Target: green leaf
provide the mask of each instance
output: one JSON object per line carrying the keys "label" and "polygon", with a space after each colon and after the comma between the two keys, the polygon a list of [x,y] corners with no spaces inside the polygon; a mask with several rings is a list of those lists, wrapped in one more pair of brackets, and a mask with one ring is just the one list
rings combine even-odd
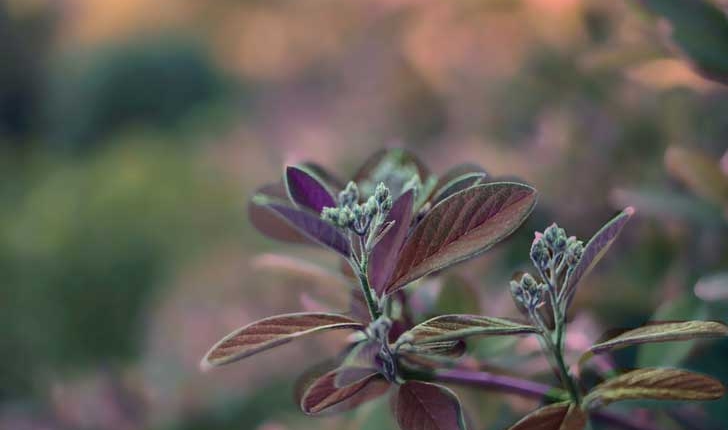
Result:
{"label": "green leaf", "polygon": [[629,372],[611,379],[595,387],[584,399],[584,404],[591,408],[604,406],[616,401],[644,399],[649,400],[669,400],[696,401],[715,400],[721,398],[724,394],[726,388],[717,380],[707,376],[685,370],[657,368],[647,368]]}
{"label": "green leaf", "polygon": [[483,336],[514,335],[534,333],[539,332],[538,328],[528,324],[514,320],[473,315],[444,315],[433,318],[418,325],[402,335],[411,337],[411,343],[417,345],[438,342],[459,340],[470,336]]}
{"label": "green leaf", "polygon": [[706,77],[724,83],[728,83],[728,19],[721,9],[707,1],[701,0],[640,0],[653,13],[663,18],[671,25],[671,38],[675,46],[690,60],[694,67]]}
{"label": "green leaf", "polygon": [[[697,151],[678,147],[669,147],[665,155],[665,164],[668,171],[671,175],[680,181],[696,195],[716,205],[722,206],[728,203],[728,178],[721,169],[719,160]],[[728,56],[728,50],[724,55]]]}
{"label": "green leaf", "polygon": [[586,413],[577,405],[566,402],[543,407],[533,412],[509,428],[509,430],[583,430],[587,423],[588,417]]}
{"label": "green leaf", "polygon": [[536,190],[523,184],[501,182],[475,186],[459,192],[444,200],[431,209],[414,229],[401,250],[396,267],[385,291],[390,295],[409,283],[426,275],[477,255],[485,251],[517,229],[531,212],[536,202]]}
{"label": "green leaf", "polygon": [[598,231],[589,241],[586,245],[582,256],[572,273],[565,288],[564,296],[567,300],[567,307],[572,301],[577,289],[579,283],[603,257],[616,239],[627,222],[634,214],[634,208],[628,207],[613,218]]}
{"label": "green leaf", "polygon": [[415,381],[409,381],[400,386],[393,401],[393,406],[398,424],[402,430],[466,430],[465,420],[460,402],[456,395],[449,389],[439,385]]}
{"label": "green leaf", "polygon": [[200,366],[204,370],[217,366],[230,363],[277,346],[287,343],[297,338],[327,330],[342,329],[365,329],[362,324],[342,315],[326,313],[295,313],[270,317],[252,323],[239,329],[225,337],[210,349],[201,362]]}
{"label": "green leaf", "polygon": [[611,350],[644,343],[689,340],[701,338],[715,338],[728,336],[728,326],[720,322],[706,321],[686,321],[684,322],[658,322],[634,329],[628,331],[607,341],[599,343],[591,347],[590,351],[596,354],[604,353]]}

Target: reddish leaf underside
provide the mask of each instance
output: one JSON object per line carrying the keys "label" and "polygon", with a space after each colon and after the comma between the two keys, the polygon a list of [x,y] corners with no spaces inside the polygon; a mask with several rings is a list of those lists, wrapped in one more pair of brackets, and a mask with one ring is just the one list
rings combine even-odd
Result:
{"label": "reddish leaf underside", "polygon": [[465,423],[461,406],[459,401],[453,392],[446,388],[438,385],[416,381],[409,381],[400,386],[394,400],[394,409],[397,421],[402,430],[465,430]]}
{"label": "reddish leaf underside", "polygon": [[350,254],[350,244],[348,239],[334,226],[323,220],[316,214],[277,203],[269,203],[264,206],[270,211],[270,216],[275,216],[279,217],[293,227],[313,241],[322,245],[348,258]]}
{"label": "reddish leaf underside", "polygon": [[624,226],[634,214],[634,208],[628,207],[621,212],[601,228],[589,241],[586,245],[582,256],[569,279],[566,289],[565,296],[569,305],[575,294],[580,281],[602,258],[616,239]]}
{"label": "reddish leaf underside", "polygon": [[389,213],[386,221],[395,223],[374,248],[372,252],[368,270],[369,277],[372,288],[380,295],[383,291],[385,284],[393,271],[397,260],[397,256],[408,233],[413,214],[414,193],[411,189],[397,199]]}
{"label": "reddish leaf underside", "polygon": [[339,369],[327,373],[316,380],[307,387],[301,399],[300,406],[303,412],[310,415],[314,415],[326,412],[332,413],[341,412],[355,408],[363,403],[374,399],[384,394],[389,388],[389,383],[383,379],[378,373],[369,373],[356,381],[344,386],[337,387],[335,383]]}
{"label": "reddish leaf underside", "polygon": [[405,243],[400,253],[397,265],[385,291],[390,294],[404,287],[409,283],[430,273],[475,256],[489,248],[512,233],[524,221],[535,205],[536,191],[529,186],[515,183],[490,183],[469,188],[453,195],[434,207],[417,226]]}
{"label": "reddish leaf underside", "polygon": [[412,343],[419,344],[457,340],[472,336],[501,335],[511,335],[535,333],[539,332],[537,328],[526,323],[503,318],[497,318],[474,315],[444,315],[433,318],[414,327],[408,332],[412,337]]}
{"label": "reddish leaf underside", "polygon": [[288,166],[286,169],[286,185],[288,193],[292,201],[298,205],[311,210],[316,213],[320,213],[324,207],[336,207],[336,202],[330,191],[326,187],[324,183],[316,177],[314,173],[305,168],[294,166]]}
{"label": "reddish leaf underside", "polygon": [[592,353],[599,354],[611,350],[644,343],[663,342],[697,339],[715,338],[728,336],[728,327],[725,323],[710,321],[686,321],[682,322],[656,322],[645,326],[630,330],[604,342],[599,343],[589,348]]}
{"label": "reddish leaf underside", "polygon": [[364,329],[363,325],[343,315],[324,313],[295,313],[275,316],[260,320],[252,323],[228,335],[210,349],[201,362],[201,367],[205,369],[233,362],[260,352],[289,342],[297,338],[326,330],[341,329]]}
{"label": "reddish leaf underside", "polygon": [[576,405],[567,402],[543,407],[531,413],[508,429],[511,430],[581,430],[586,426],[588,418],[587,414]]}
{"label": "reddish leaf underside", "polygon": [[594,388],[584,399],[584,403],[590,407],[597,407],[609,404],[616,401],[641,399],[656,400],[677,400],[688,401],[711,400],[719,399],[724,395],[725,389],[722,383],[713,378],[686,370],[658,368],[645,368],[629,372],[608,380]]}

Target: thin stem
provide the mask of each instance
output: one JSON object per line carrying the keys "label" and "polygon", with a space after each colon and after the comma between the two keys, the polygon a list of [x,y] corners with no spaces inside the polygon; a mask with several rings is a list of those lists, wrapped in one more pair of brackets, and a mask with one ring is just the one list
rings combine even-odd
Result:
{"label": "thin stem", "polygon": [[472,386],[499,391],[519,395],[525,397],[541,400],[556,401],[563,401],[567,394],[558,388],[532,381],[503,375],[497,375],[481,371],[474,371],[458,369],[435,371],[433,378],[437,381]]}
{"label": "thin stem", "polygon": [[356,270],[359,280],[359,284],[366,301],[373,322],[382,315],[376,300],[372,294],[372,290],[369,283],[368,276],[368,255],[363,238],[360,237],[361,256],[359,260],[359,266]]}

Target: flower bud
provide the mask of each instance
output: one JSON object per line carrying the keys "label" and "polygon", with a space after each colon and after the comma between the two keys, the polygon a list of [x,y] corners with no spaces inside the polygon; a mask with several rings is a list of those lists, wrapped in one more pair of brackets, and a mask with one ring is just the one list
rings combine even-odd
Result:
{"label": "flower bud", "polygon": [[532,244],[530,255],[533,262],[536,267],[541,269],[545,269],[548,265],[550,258],[549,252],[543,239],[534,241],[533,246]]}
{"label": "flower bud", "polygon": [[367,201],[364,206],[364,212],[366,216],[371,218],[375,216],[379,213],[379,206],[377,203],[376,198],[372,196]]}
{"label": "flower bud", "polygon": [[359,201],[359,193],[357,185],[351,180],[347,185],[345,189],[339,193],[339,202],[340,206],[351,206],[355,204]]}
{"label": "flower bud", "polygon": [[547,245],[553,250],[558,253],[563,251],[566,246],[567,238],[565,230],[554,223],[550,226],[544,231],[544,239]]}
{"label": "flower bud", "polygon": [[374,197],[376,202],[381,205],[390,197],[390,192],[383,182],[380,182],[377,186],[375,190]]}

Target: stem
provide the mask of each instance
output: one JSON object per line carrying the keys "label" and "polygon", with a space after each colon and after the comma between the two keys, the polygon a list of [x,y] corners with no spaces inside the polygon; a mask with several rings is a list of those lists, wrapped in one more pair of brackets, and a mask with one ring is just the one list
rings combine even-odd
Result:
{"label": "stem", "polygon": [[364,296],[373,322],[382,315],[376,300],[372,294],[372,290],[368,280],[368,252],[365,247],[364,240],[360,237],[361,258],[360,256],[358,267],[355,268],[355,271],[358,275],[360,287]]}
{"label": "stem", "polygon": [[561,389],[528,380],[507,376],[491,374],[487,372],[454,369],[437,371],[433,374],[433,379],[442,382],[448,382],[463,385],[476,386],[480,388],[493,389],[502,392],[516,394],[525,397],[543,400],[554,401],[563,401],[566,394]]}

